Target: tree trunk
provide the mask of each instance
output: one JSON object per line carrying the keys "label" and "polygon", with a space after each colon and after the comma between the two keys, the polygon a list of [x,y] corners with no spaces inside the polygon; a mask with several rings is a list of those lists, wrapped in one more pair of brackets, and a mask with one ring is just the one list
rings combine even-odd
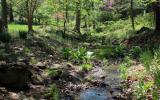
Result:
{"label": "tree trunk", "polygon": [[13,10],[12,5],[11,3],[9,6],[9,22],[14,22]]}
{"label": "tree trunk", "polygon": [[132,27],[135,32],[135,28],[134,17],[134,9],[133,0],[131,0],[131,17]]}
{"label": "tree trunk", "polygon": [[7,4],[6,0],[1,0],[2,10],[2,32],[8,32],[8,27],[7,14],[8,16],[7,9]]}
{"label": "tree trunk", "polygon": [[32,16],[28,16],[28,32],[33,32],[33,17]]}
{"label": "tree trunk", "polygon": [[76,14],[76,18],[75,31],[79,33],[80,35],[81,31],[80,33],[81,20],[81,6],[80,2],[77,2],[77,7]]}
{"label": "tree trunk", "polygon": [[[93,29],[97,28],[96,27],[96,21],[94,19],[92,23],[93,25]],[[92,11],[96,10],[94,8],[95,5],[93,1],[92,4]]]}
{"label": "tree trunk", "polygon": [[85,15],[84,20],[84,24],[85,22],[84,28],[88,28],[87,21],[87,15]]}
{"label": "tree trunk", "polygon": [[93,21],[93,29],[96,29],[96,23],[97,22]]}
{"label": "tree trunk", "polygon": [[2,21],[0,17],[0,33],[3,32],[2,27]]}
{"label": "tree trunk", "polygon": [[66,20],[64,18],[64,30],[62,36],[64,39],[66,35]]}
{"label": "tree trunk", "polygon": [[67,0],[66,0],[64,5],[62,5],[66,8],[64,9],[65,11],[65,16],[64,21],[64,25],[63,38],[65,38],[67,29],[67,22],[69,21],[68,18],[68,4]]}
{"label": "tree trunk", "polygon": [[41,23],[41,19],[39,17],[38,19],[38,23],[40,26]]}
{"label": "tree trunk", "polygon": [[157,1],[154,6],[155,18],[155,29],[156,31],[160,31],[160,2],[158,1]]}

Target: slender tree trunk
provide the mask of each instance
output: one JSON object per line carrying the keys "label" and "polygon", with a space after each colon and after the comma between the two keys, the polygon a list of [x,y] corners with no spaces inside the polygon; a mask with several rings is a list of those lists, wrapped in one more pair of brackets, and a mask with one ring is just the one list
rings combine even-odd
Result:
{"label": "slender tree trunk", "polygon": [[131,0],[131,17],[132,27],[134,31],[135,29],[134,16],[134,5],[133,0]]}
{"label": "slender tree trunk", "polygon": [[39,17],[38,19],[38,23],[40,26],[41,23],[41,19]]}
{"label": "slender tree trunk", "polygon": [[[97,28],[96,27],[96,21],[94,19],[92,23],[93,25],[93,29]],[[94,8],[95,5],[93,1],[92,4],[92,11],[96,10]]]}
{"label": "slender tree trunk", "polygon": [[64,39],[66,35],[66,19],[64,19],[64,30],[62,36]]}
{"label": "slender tree trunk", "polygon": [[13,10],[12,5],[11,3],[9,6],[9,22],[14,22]]}
{"label": "slender tree trunk", "polygon": [[85,15],[84,19],[85,23],[84,28],[88,29],[86,28],[88,28],[87,21],[87,15]]}
{"label": "slender tree trunk", "polygon": [[75,31],[79,33],[80,35],[81,31],[80,33],[81,20],[81,3],[79,2],[77,2],[77,7],[76,14],[76,18]]}
{"label": "slender tree trunk", "polygon": [[160,31],[160,1],[157,0],[157,1],[154,6],[155,18],[155,29],[156,31]]}
{"label": "slender tree trunk", "polygon": [[8,27],[7,14],[8,16],[7,9],[7,4],[6,0],[1,0],[2,10],[2,32],[8,32]]}
{"label": "slender tree trunk", "polygon": [[33,18],[30,14],[28,17],[28,32],[33,32]]}
{"label": "slender tree trunk", "polygon": [[93,21],[93,29],[97,28],[96,27],[96,23],[97,22]]}
{"label": "slender tree trunk", "polygon": [[63,5],[65,8],[65,14],[64,23],[64,27],[63,38],[65,38],[67,29],[68,16],[68,4],[67,0],[65,0],[65,4]]}
{"label": "slender tree trunk", "polygon": [[0,33],[3,32],[2,27],[2,19],[0,17]]}

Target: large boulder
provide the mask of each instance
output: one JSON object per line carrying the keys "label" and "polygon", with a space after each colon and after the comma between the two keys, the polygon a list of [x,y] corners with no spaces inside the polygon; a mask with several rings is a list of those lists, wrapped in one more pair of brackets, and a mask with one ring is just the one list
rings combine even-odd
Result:
{"label": "large boulder", "polygon": [[22,89],[28,85],[26,84],[30,81],[31,77],[31,72],[29,70],[30,67],[24,64],[20,64],[16,63],[15,64],[11,63],[13,64],[0,64],[0,84],[4,85],[11,88],[17,88],[15,89],[19,88],[23,88]]}

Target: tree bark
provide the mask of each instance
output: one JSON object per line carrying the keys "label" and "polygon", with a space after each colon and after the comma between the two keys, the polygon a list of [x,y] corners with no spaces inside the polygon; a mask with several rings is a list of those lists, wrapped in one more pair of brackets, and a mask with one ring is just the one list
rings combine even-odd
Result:
{"label": "tree bark", "polygon": [[28,32],[33,32],[33,18],[30,14],[28,17]]}
{"label": "tree bark", "polygon": [[81,3],[79,2],[77,2],[77,7],[76,14],[76,18],[75,31],[79,33],[80,35],[81,31],[80,33],[81,20]]}
{"label": "tree bark", "polygon": [[8,32],[8,27],[7,14],[8,16],[7,9],[7,4],[6,0],[1,0],[2,10],[2,32]]}
{"label": "tree bark", "polygon": [[156,31],[160,31],[160,1],[157,0],[157,1],[154,5],[155,19],[155,29]]}
{"label": "tree bark", "polygon": [[2,19],[0,17],[0,33],[3,32],[2,27]]}
{"label": "tree bark", "polygon": [[9,6],[9,22],[14,22],[13,10],[12,5],[11,3]]}
{"label": "tree bark", "polygon": [[131,0],[131,17],[132,27],[135,32],[135,28],[134,17],[134,9],[133,0]]}

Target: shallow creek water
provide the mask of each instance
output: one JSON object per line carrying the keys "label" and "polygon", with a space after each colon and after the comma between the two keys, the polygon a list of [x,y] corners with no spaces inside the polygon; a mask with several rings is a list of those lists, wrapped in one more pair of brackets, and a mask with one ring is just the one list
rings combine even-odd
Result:
{"label": "shallow creek water", "polygon": [[99,77],[103,75],[105,76],[104,83],[108,85],[111,88],[101,87],[92,87],[82,91],[81,93],[80,91],[79,98],[78,100],[114,100],[113,97],[113,93],[112,95],[111,91],[117,92],[115,93],[119,92],[119,87],[121,80],[119,76],[118,66],[111,66],[109,67],[101,67],[103,68],[99,67],[95,68],[90,74],[96,79],[101,78]]}

